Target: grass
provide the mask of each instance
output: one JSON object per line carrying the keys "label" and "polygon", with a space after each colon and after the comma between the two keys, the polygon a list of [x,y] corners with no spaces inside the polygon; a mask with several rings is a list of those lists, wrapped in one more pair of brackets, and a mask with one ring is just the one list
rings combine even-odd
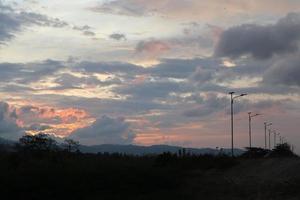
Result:
{"label": "grass", "polygon": [[207,200],[228,199],[276,199],[299,199],[300,174],[298,170],[300,165],[300,160],[296,158],[261,158],[257,159],[239,158],[234,159],[224,156],[217,157],[211,156],[190,156],[180,157],[167,153],[157,156],[146,156],[140,157],[115,154],[111,155],[105,154],[86,154],[62,152],[48,152],[20,152],[0,153],[0,187],[1,195],[7,197],[6,199],[28,199],[32,200],[39,199],[45,200],[52,199],[143,199],[203,199]]}

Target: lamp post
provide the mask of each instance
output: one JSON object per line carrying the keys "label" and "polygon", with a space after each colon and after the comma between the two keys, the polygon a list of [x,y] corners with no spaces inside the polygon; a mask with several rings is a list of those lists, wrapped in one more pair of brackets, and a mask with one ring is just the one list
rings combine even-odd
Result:
{"label": "lamp post", "polygon": [[282,136],[280,136],[280,144],[282,144]]}
{"label": "lamp post", "polygon": [[274,146],[273,144],[274,148],[275,150],[276,144],[276,138],[277,134],[275,129],[273,132],[274,136]]}
{"label": "lamp post", "polygon": [[234,147],[233,132],[234,131],[233,124],[233,113],[234,115],[233,109],[234,99],[244,96],[248,95],[246,94],[242,94],[235,96],[234,97],[235,92],[229,92],[231,99],[231,154],[233,158],[234,156]]}
{"label": "lamp post", "polygon": [[267,149],[267,127],[272,125],[272,123],[264,122],[264,126],[265,140],[265,149]]}
{"label": "lamp post", "polygon": [[269,150],[271,150],[271,129],[267,130],[269,131]]}
{"label": "lamp post", "polygon": [[252,130],[251,126],[252,118],[258,116],[262,114],[254,114],[253,116],[251,112],[248,112],[249,122],[249,146],[251,149],[252,145]]}

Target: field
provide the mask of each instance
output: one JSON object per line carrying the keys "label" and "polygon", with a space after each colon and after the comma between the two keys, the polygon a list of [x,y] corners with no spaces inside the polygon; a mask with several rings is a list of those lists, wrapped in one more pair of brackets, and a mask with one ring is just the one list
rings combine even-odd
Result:
{"label": "field", "polygon": [[157,156],[149,156],[139,157],[116,154],[112,155],[106,154],[88,154],[61,152],[12,152],[0,154],[0,185],[1,195],[9,199],[28,199],[32,200],[39,199],[43,200],[54,199],[155,199],[196,199],[215,200],[238,199],[291,200],[300,198],[300,158],[262,158],[258,159],[244,158],[232,158],[224,156],[217,157],[209,156],[186,156],[180,157],[168,153]]}

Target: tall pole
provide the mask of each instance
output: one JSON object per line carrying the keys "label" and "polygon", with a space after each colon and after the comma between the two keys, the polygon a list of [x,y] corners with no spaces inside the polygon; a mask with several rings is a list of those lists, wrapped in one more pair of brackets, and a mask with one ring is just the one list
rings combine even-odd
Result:
{"label": "tall pole", "polygon": [[265,130],[264,128],[265,132],[265,149],[267,149],[267,132],[266,134],[267,130],[267,124],[268,123],[264,122],[264,126]]}
{"label": "tall pole", "polygon": [[244,93],[236,96],[234,96],[232,95],[236,92],[231,92],[229,93],[231,97],[230,101],[231,99],[231,154],[233,158],[234,156],[234,148],[233,133],[234,130],[233,125],[233,114],[234,116],[233,107],[234,99],[247,95],[247,94]]}
{"label": "tall pole", "polygon": [[251,112],[248,113],[249,117],[249,147],[251,148],[252,147],[251,136]]}
{"label": "tall pole", "polygon": [[[265,149],[267,149],[267,127],[272,125],[272,123],[270,123],[264,122],[264,126],[265,138]],[[270,139],[269,138],[269,143],[270,144]],[[270,138],[270,133],[269,132],[269,136]],[[270,148],[270,146],[271,145],[269,145],[269,150]]]}
{"label": "tall pole", "polygon": [[270,137],[271,133],[271,129],[269,129],[269,150],[271,150],[271,138]]}
{"label": "tall pole", "polygon": [[249,118],[249,147],[252,148],[252,118],[258,116],[262,114],[256,114],[252,115],[251,116],[252,112],[248,112]]}
{"label": "tall pole", "polygon": [[233,142],[234,144],[233,137],[233,96],[234,92],[230,92],[231,98],[231,154],[233,158],[234,156],[234,146]]}
{"label": "tall pole", "polygon": [[282,144],[282,136],[280,136],[280,144]]}
{"label": "tall pole", "polygon": [[277,134],[275,130],[273,134],[274,134],[274,150],[276,146],[276,136]]}

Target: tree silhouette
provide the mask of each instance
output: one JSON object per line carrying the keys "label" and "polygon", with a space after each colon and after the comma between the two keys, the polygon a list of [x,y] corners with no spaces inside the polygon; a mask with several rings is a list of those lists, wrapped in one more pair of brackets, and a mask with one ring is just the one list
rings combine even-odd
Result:
{"label": "tree silhouette", "polygon": [[26,135],[22,137],[19,139],[19,143],[20,147],[26,150],[41,151],[45,151],[56,150],[58,147],[57,142],[49,136],[50,135],[39,133],[41,134],[33,135]]}
{"label": "tree silhouette", "polygon": [[292,157],[296,156],[293,152],[290,145],[288,143],[284,143],[282,144],[278,144],[273,150],[271,154],[271,156],[278,157]]}
{"label": "tree silhouette", "polygon": [[65,139],[63,145],[64,149],[68,151],[69,152],[78,152],[79,150],[79,146],[80,146],[79,142],[71,139]]}

